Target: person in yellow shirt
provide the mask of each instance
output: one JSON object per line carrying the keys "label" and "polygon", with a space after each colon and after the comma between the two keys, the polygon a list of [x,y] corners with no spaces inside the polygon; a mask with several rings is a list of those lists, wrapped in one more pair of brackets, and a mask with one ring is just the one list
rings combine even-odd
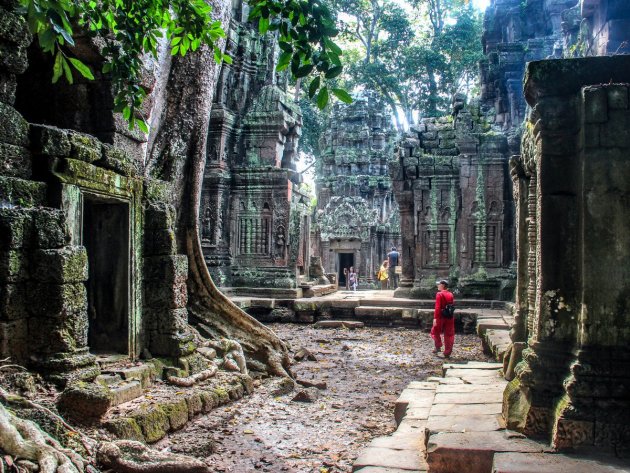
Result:
{"label": "person in yellow shirt", "polygon": [[384,260],[377,274],[377,278],[380,282],[382,290],[386,290],[388,287],[388,280],[389,282],[388,271],[389,264],[388,260]]}

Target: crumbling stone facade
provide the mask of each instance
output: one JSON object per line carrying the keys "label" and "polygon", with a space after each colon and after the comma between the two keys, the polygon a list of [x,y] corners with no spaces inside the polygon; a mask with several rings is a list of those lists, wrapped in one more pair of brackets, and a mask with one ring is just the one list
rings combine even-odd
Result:
{"label": "crumbling stone facade", "polygon": [[465,297],[511,299],[512,275],[508,270],[513,259],[511,228],[512,224],[511,201],[506,192],[507,158],[508,146],[506,136],[492,129],[483,107],[476,101],[467,107],[459,96],[451,116],[421,119],[419,124],[414,126],[399,145],[397,160],[391,167],[396,197],[400,209],[402,237],[402,269],[401,288],[397,292],[398,297],[429,297],[435,292],[435,279],[446,278]]}
{"label": "crumbling stone facade", "polygon": [[318,159],[316,170],[316,190],[318,198],[313,236],[313,253],[320,255],[326,272],[336,274],[340,285],[346,285],[343,269],[354,266],[358,273],[360,284],[371,284],[381,264],[392,247],[400,244],[400,227],[398,207],[394,198],[388,167],[392,150],[392,139],[394,135],[384,104],[378,100],[375,94],[365,93],[349,105],[335,104],[327,129],[321,139],[322,154]]}
{"label": "crumbling stone facade", "polygon": [[298,295],[301,276],[308,277],[309,255],[309,198],[298,188],[302,178],[295,170],[298,142],[301,132],[301,115],[299,109],[278,82],[274,69],[275,45],[270,39],[261,38],[256,29],[243,21],[232,21],[226,52],[238,55],[239,60],[222,66],[210,123],[208,153],[200,211],[203,250],[208,267],[216,283],[221,286],[234,288],[234,292],[243,293],[252,288],[267,288],[269,293]]}
{"label": "crumbling stone facade", "polygon": [[[0,40],[3,46],[0,67],[0,357],[10,356],[13,361],[40,369],[49,377],[62,383],[71,378],[92,379],[99,371],[94,355],[103,352],[137,358],[146,350],[155,356],[182,357],[194,351],[187,328],[187,259],[175,245],[173,210],[169,203],[171,189],[165,182],[143,178],[143,162],[139,157],[146,137],[123,132],[113,110],[111,87],[99,75],[93,84],[76,77],[75,85],[49,89],[45,86],[49,105],[65,102],[67,107],[76,106],[76,113],[70,118],[51,106],[38,111],[28,97],[39,83],[31,77],[47,67],[37,49],[29,49],[31,39],[22,16],[0,7]],[[93,47],[90,63],[95,71],[100,71],[98,48]],[[34,116],[46,124],[30,124],[23,116]],[[85,131],[100,135],[100,140]],[[60,128],[72,125],[77,129]]]}
{"label": "crumbling stone facade", "polygon": [[515,348],[509,365],[514,366],[521,351],[523,361],[515,366],[513,378],[505,394],[504,412],[509,428],[518,429],[529,435],[548,437],[555,448],[594,447],[625,451],[630,440],[630,399],[628,371],[630,360],[627,296],[628,283],[628,215],[630,139],[628,133],[630,122],[630,56],[532,62],[528,65],[525,96],[531,108],[525,126],[521,155],[511,160],[517,206],[519,270],[516,304],[516,324],[512,333]]}

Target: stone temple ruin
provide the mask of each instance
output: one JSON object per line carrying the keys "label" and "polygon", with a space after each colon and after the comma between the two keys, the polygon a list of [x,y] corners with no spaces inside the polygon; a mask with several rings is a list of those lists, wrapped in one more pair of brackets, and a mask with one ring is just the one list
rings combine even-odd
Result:
{"label": "stone temple ruin", "polygon": [[299,286],[302,279],[308,279],[309,253],[310,198],[298,188],[301,178],[295,169],[298,143],[302,127],[300,110],[275,79],[274,62],[267,62],[276,52],[274,43],[261,37],[247,25],[237,25],[231,30],[226,52],[231,54],[246,51],[234,65],[225,64],[222,68],[211,117],[208,151],[200,213],[202,232],[202,246],[207,264],[216,283],[235,294],[246,294],[263,287],[266,294],[295,296],[300,293]]}
{"label": "stone temple ruin", "polygon": [[[405,323],[431,323],[431,310],[416,299],[432,297],[435,278],[447,277],[473,309],[512,306],[512,315],[494,320],[463,309],[456,323],[477,328],[487,347],[500,358],[504,382],[491,394],[501,402],[503,426],[530,439],[503,438],[486,449],[483,462],[473,464],[462,444],[478,432],[431,431],[420,449],[431,473],[455,471],[453,465],[484,473],[511,448],[541,458],[540,445],[565,450],[625,453],[630,439],[630,323],[628,319],[629,255],[630,59],[629,53],[630,3],[623,0],[493,0],[486,14],[480,97],[467,102],[457,96],[451,116],[422,119],[396,146],[382,106],[369,92],[349,106],[335,106],[318,169],[318,206],[311,225],[307,196],[299,190],[295,162],[301,124],[300,113],[273,72],[274,45],[256,35],[236,6],[227,44],[236,61],[222,66],[211,118],[199,219],[203,255],[213,279],[232,295],[258,293],[296,299],[309,275],[325,281],[325,272],[342,280],[344,265],[357,266],[362,283],[369,285],[389,246],[401,246],[403,272],[396,310]],[[218,355],[235,374],[231,379],[222,371],[213,392],[187,392],[185,400],[161,399],[156,407],[140,408],[103,423],[116,436],[155,442],[196,416],[253,388],[246,369],[262,372],[265,366],[244,356],[229,340],[202,346],[189,321],[204,335],[215,336],[188,304],[189,258],[176,242],[177,224],[170,183],[146,176],[143,158],[149,137],[131,131],[113,110],[111,84],[100,72],[101,55],[87,39],[80,39],[79,57],[96,71],[96,80],[50,86],[46,75],[51,66],[34,45],[21,17],[0,1],[0,356],[30,367],[67,389],[62,400],[76,407],[78,399],[96,401],[80,413],[104,415],[113,405],[140,397],[157,377],[183,379],[204,373]],[[294,300],[307,316],[297,321],[335,317],[333,306]],[[386,319],[389,307],[364,307],[344,300],[344,315],[361,313]],[[119,360],[152,359],[150,368],[104,372]],[[146,77],[147,91],[157,87],[158,64]],[[460,374],[453,383],[486,392]],[[436,387],[417,382],[411,391],[430,391],[437,400]],[[150,95],[147,109],[159,100]]]}
{"label": "stone temple ruin", "polygon": [[361,285],[375,281],[375,275],[392,246],[397,246],[400,241],[400,228],[398,208],[393,193],[388,168],[392,153],[393,130],[384,105],[373,93],[365,93],[349,105],[335,104],[327,129],[321,139],[323,152],[317,164],[316,175],[317,206],[312,245],[314,254],[319,255],[327,272],[336,274],[340,286],[346,286],[346,276],[342,269],[354,266],[358,273]]}

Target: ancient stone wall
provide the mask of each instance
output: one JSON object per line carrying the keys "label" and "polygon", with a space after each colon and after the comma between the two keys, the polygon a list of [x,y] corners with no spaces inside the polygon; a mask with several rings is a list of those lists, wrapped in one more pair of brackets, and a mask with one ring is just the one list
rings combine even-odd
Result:
{"label": "ancient stone wall", "polygon": [[275,47],[270,38],[261,38],[256,30],[243,19],[232,21],[226,53],[236,54],[234,64],[223,64],[213,107],[209,133],[208,154],[200,209],[203,251],[210,271],[217,284],[223,287],[247,288],[287,289],[286,294],[297,291],[300,276],[307,276],[309,261],[309,199],[298,187],[301,177],[294,171],[301,126],[300,111],[275,76],[274,65]]}
{"label": "ancient stone wall", "polygon": [[516,376],[506,391],[504,412],[509,426],[531,435],[546,435],[557,448],[593,446],[618,450],[626,448],[630,437],[630,414],[628,368],[630,362],[627,290],[630,279],[628,272],[628,214],[630,142],[627,131],[630,124],[630,56],[533,62],[528,66],[525,96],[532,109],[525,124],[522,156],[512,159],[512,174],[518,189],[519,237],[519,265],[527,267],[519,270],[517,306],[517,326],[512,339],[524,346],[523,362],[516,366]]}
{"label": "ancient stone wall", "polygon": [[[167,204],[170,190],[165,183],[143,178],[142,137],[135,139],[117,131],[122,123],[91,129],[97,114],[106,121],[113,116],[111,97],[101,102],[102,109],[90,108],[96,102],[82,103],[80,99],[92,89],[104,90],[99,80],[90,85],[78,81],[75,85],[48,92],[52,101],[68,100],[67,107],[77,106],[75,115],[63,118],[60,110],[48,109],[49,102],[41,106],[51,114],[35,116],[48,125],[30,123],[22,116],[35,113],[34,104],[19,96],[36,89],[43,64],[35,62],[30,73],[31,39],[23,17],[8,10],[13,2],[3,2],[0,8],[0,44],[2,52],[0,64],[0,356],[40,369],[49,377],[62,383],[71,378],[92,378],[99,373],[94,354],[102,352],[138,358],[145,349],[156,355],[177,357],[188,354],[194,347],[186,327],[187,257],[177,254],[173,230],[173,209]],[[49,124],[76,126],[78,130],[95,132],[108,143],[76,130],[58,128]]]}
{"label": "ancient stone wall", "polygon": [[400,245],[400,228],[398,207],[393,195],[391,179],[388,172],[394,134],[385,106],[374,94],[365,93],[349,105],[335,104],[327,129],[321,139],[322,155],[317,163],[316,172],[317,207],[315,229],[313,233],[313,246],[315,253],[320,255],[326,272],[337,274],[340,285],[345,285],[344,269],[353,265],[359,274],[360,285],[375,283],[375,276],[391,247]]}
{"label": "ancient stone wall", "polygon": [[453,116],[421,119],[419,124],[412,127],[399,146],[397,163],[391,166],[395,192],[401,214],[403,269],[401,288],[396,295],[408,297],[430,297],[435,292],[435,279],[446,278],[464,297],[487,298],[511,298],[512,276],[508,269],[513,258],[511,229],[512,219],[510,198],[506,195],[507,139],[503,134],[493,131],[477,101],[466,107],[460,97],[455,104]]}

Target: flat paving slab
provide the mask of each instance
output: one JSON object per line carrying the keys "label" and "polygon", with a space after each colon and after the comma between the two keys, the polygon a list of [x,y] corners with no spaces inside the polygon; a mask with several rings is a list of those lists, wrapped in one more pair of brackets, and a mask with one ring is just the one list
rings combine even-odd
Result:
{"label": "flat paving slab", "polygon": [[419,432],[395,433],[389,436],[378,437],[372,440],[368,446],[369,447],[374,447],[389,448],[395,450],[412,450],[419,454],[420,450],[424,450],[425,438],[425,431],[421,431]]}
{"label": "flat paving slab", "polygon": [[491,377],[497,379],[502,379],[499,374],[497,370],[487,369],[475,369],[451,368],[446,371],[446,377]]}
{"label": "flat paving slab", "polygon": [[630,463],[613,459],[593,459],[586,457],[580,457],[554,453],[547,454],[533,453],[526,454],[514,452],[508,453],[497,453],[494,458],[492,473],[611,473],[630,472]]}
{"label": "flat paving slab", "polygon": [[364,449],[353,465],[353,471],[363,471],[362,468],[369,467],[396,468],[405,471],[427,471],[427,463],[420,457],[419,452],[408,450],[395,450],[390,448],[374,447],[369,447]]}
{"label": "flat paving slab", "polygon": [[413,473],[418,472],[416,473],[426,472],[426,469],[422,470],[405,470],[397,468],[379,467],[372,466],[368,466],[353,471],[358,471],[362,473]]}
{"label": "flat paving slab", "polygon": [[478,415],[465,415],[444,415],[430,416],[427,421],[427,431],[432,432],[480,432],[495,431],[505,429],[505,423],[501,414]]}
{"label": "flat paving slab", "polygon": [[433,404],[478,404],[497,403],[501,403],[503,399],[503,395],[502,391],[489,390],[488,392],[462,392],[440,393],[436,394]]}
{"label": "flat paving slab", "polygon": [[430,415],[483,415],[502,414],[502,403],[489,403],[487,404],[444,404],[434,405],[431,409]]}

